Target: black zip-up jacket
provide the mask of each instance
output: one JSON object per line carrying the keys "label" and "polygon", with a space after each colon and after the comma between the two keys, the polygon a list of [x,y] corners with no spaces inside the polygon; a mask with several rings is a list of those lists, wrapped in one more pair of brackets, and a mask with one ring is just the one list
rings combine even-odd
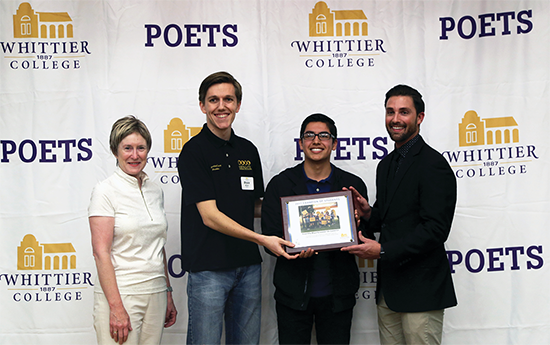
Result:
{"label": "black zip-up jacket", "polygon": [[[274,297],[277,302],[296,310],[306,310],[309,301],[311,292],[311,278],[314,258],[289,260],[278,256],[274,272],[274,284],[276,288]],[[309,194],[307,189],[305,176],[302,164],[289,168],[272,178],[267,187],[262,206],[262,233],[266,235],[272,235],[283,237],[282,211],[280,201],[280,197]],[[336,250],[332,251],[321,252],[317,255],[325,255],[329,258],[330,266],[330,276],[333,294],[333,311],[338,312],[352,308],[356,302],[356,293],[359,287],[359,274],[355,256],[348,253]],[[362,196],[367,197],[367,189],[365,183],[357,176],[333,166],[332,191],[341,191],[343,187],[354,186]],[[361,229],[365,237],[374,238],[374,236]],[[273,255],[270,251],[266,250],[269,254]]]}

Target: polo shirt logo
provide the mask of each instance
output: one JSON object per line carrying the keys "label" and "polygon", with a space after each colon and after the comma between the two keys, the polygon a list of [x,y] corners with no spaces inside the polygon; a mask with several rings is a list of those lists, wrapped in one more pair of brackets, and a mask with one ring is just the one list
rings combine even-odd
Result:
{"label": "polo shirt logo", "polygon": [[210,167],[212,171],[219,171],[221,169],[221,165],[220,164],[217,164],[213,165]]}
{"label": "polo shirt logo", "polygon": [[238,160],[239,171],[240,170],[252,170],[251,163],[251,161],[249,160]]}

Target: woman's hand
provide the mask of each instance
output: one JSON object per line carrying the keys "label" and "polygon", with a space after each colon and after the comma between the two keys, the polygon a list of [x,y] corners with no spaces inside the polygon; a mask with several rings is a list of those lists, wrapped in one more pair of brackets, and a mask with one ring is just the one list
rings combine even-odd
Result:
{"label": "woman's hand", "polygon": [[164,327],[167,328],[175,324],[176,320],[177,312],[172,296],[172,292],[167,292],[167,307],[165,320]]}
{"label": "woman's hand", "polygon": [[121,304],[120,306],[110,307],[110,330],[111,336],[116,343],[122,344],[127,341],[129,333],[132,329],[130,319],[128,314],[124,307]]}

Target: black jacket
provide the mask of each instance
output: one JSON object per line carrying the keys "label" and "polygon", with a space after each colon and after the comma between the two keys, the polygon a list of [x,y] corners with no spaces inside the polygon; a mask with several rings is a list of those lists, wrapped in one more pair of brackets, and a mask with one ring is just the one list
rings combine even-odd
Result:
{"label": "black jacket", "polygon": [[[330,274],[333,293],[333,311],[337,312],[352,308],[356,302],[355,295],[359,287],[359,274],[355,256],[348,253],[335,250],[320,253],[310,258],[289,260],[278,256],[274,272],[275,298],[278,303],[297,310],[306,310],[311,292],[311,279],[313,263],[316,256],[323,255],[328,256],[330,263]],[[280,197],[309,194],[307,189],[303,163],[285,170],[271,180],[267,187],[262,206],[262,234],[283,237],[282,213],[280,201]],[[363,196],[367,197],[367,189],[365,183],[358,177],[333,166],[332,191],[340,191],[344,187],[354,186]],[[374,238],[374,236],[366,234],[363,230],[363,236]]]}
{"label": "black jacket", "polygon": [[380,233],[380,242],[385,252],[378,262],[377,299],[382,292],[389,309],[399,312],[419,312],[444,309],[457,304],[452,278],[444,244],[449,235],[454,214],[457,196],[456,178],[447,161],[421,138],[412,146],[391,183],[388,182],[388,172],[393,152],[380,162],[377,168],[376,184],[377,188],[377,200],[373,207],[371,218],[369,222],[371,231]]}

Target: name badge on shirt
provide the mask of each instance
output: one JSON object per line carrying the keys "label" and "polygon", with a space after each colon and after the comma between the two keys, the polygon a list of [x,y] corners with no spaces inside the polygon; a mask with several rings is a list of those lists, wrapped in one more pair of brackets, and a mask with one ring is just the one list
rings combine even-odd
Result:
{"label": "name badge on shirt", "polygon": [[254,190],[254,181],[253,177],[246,177],[242,176],[241,179],[241,184],[242,190]]}

